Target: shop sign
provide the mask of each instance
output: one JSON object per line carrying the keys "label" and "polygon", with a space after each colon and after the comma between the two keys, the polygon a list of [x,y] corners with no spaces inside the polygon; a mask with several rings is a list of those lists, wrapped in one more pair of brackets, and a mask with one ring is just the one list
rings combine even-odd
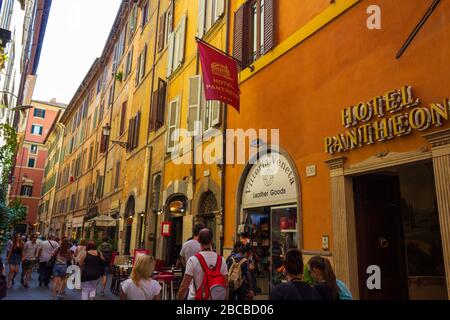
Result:
{"label": "shop sign", "polygon": [[166,237],[170,237],[171,235],[171,224],[173,223],[169,222],[162,222],[162,236]]}
{"label": "shop sign", "polygon": [[263,155],[251,169],[245,181],[242,203],[242,207],[246,208],[253,207],[259,207],[267,205],[284,204],[297,202],[297,193],[295,169],[291,165],[288,159],[282,155],[277,153]]}
{"label": "shop sign", "polygon": [[387,141],[395,138],[409,135],[414,131],[424,131],[434,127],[440,127],[444,125],[444,122],[449,120],[450,103],[450,99],[446,99],[442,103],[432,103],[427,107],[420,106],[420,99],[414,98],[411,86],[406,86],[398,90],[393,90],[382,96],[378,96],[367,102],[362,102],[356,105],[343,109],[341,113],[341,125],[348,130],[343,133],[325,138],[325,153],[332,154],[344,152],[381,142]]}

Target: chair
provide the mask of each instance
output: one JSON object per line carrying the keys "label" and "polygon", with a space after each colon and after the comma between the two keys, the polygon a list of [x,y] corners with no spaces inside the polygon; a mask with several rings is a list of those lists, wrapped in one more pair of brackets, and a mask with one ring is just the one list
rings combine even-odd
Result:
{"label": "chair", "polygon": [[156,276],[157,281],[161,284],[162,284],[162,300],[168,300],[169,292],[169,285],[170,287],[170,300],[174,300],[174,284],[175,277],[173,273],[169,272],[160,272],[158,276]]}

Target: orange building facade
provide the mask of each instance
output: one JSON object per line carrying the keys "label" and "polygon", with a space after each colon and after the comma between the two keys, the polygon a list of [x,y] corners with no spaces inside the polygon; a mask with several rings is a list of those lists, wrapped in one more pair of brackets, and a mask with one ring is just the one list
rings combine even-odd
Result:
{"label": "orange building facade", "polygon": [[[303,2],[267,0],[247,1],[231,0],[230,45],[233,54],[244,63],[240,74],[241,114],[230,110],[227,119],[227,129],[279,129],[279,143],[272,141],[270,130],[267,137],[247,136],[248,162],[226,165],[225,182],[225,249],[230,250],[241,233],[248,233],[258,258],[256,275],[259,295],[269,294],[271,284],[281,282],[279,270],[284,252],[293,246],[303,250],[305,260],[314,255],[326,256],[332,261],[338,278],[347,283],[355,298],[366,299],[380,298],[409,299],[448,298],[450,285],[450,86],[448,57],[450,53],[448,38],[450,4],[442,1],[401,56],[396,58],[397,53],[430,6],[431,2],[416,0],[387,1],[329,0]],[[380,275],[381,290],[375,282],[369,286],[373,275]]]}

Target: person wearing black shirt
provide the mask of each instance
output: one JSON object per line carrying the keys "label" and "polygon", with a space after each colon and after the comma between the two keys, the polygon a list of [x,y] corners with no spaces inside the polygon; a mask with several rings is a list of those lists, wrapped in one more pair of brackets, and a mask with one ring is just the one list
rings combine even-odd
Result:
{"label": "person wearing black shirt", "polygon": [[317,290],[302,280],[304,268],[302,254],[298,249],[291,249],[286,253],[285,258],[284,265],[286,277],[288,281],[287,283],[282,283],[273,288],[270,295],[270,300],[322,300]]}

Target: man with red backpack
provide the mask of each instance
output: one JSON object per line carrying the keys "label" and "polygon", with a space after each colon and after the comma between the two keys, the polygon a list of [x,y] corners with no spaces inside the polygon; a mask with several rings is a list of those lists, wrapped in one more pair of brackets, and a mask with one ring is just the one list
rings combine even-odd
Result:
{"label": "man with red backpack", "polygon": [[198,238],[202,250],[197,254],[193,256],[187,261],[185,273],[182,283],[179,289],[178,296],[178,300],[184,300],[189,289],[188,300],[228,300],[228,274],[226,262],[223,257],[211,250],[213,235],[211,229],[205,228],[200,231]]}

